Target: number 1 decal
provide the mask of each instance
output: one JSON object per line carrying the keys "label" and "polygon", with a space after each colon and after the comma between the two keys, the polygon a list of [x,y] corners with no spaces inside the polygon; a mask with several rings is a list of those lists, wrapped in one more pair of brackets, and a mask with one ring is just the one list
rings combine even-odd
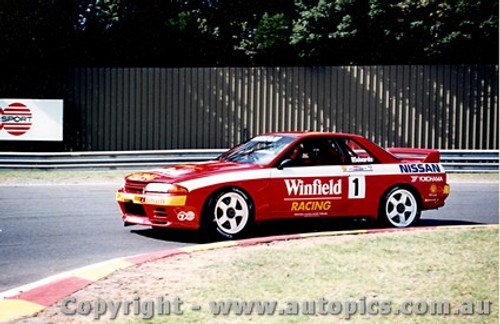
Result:
{"label": "number 1 decal", "polygon": [[348,198],[351,199],[358,199],[365,198],[365,177],[363,176],[352,176],[350,177],[349,178],[349,187]]}

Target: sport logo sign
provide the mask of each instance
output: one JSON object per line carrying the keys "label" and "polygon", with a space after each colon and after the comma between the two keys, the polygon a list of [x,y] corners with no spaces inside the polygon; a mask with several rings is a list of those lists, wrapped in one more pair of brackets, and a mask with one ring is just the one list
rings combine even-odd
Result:
{"label": "sport logo sign", "polygon": [[4,99],[0,99],[0,141],[63,141],[63,111],[64,101],[60,99],[26,99],[22,98]]}
{"label": "sport logo sign", "polygon": [[15,102],[10,104],[5,108],[0,108],[0,131],[4,129],[12,136],[22,136],[31,129],[32,123],[32,115],[31,111],[27,106],[22,103]]}

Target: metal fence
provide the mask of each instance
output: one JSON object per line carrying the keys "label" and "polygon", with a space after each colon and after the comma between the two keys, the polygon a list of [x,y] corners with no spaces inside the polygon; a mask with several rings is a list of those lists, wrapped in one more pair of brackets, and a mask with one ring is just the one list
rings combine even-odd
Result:
{"label": "metal fence", "polygon": [[[175,150],[153,151],[101,152],[43,153],[25,153],[13,152],[0,154],[0,170],[81,170],[104,169],[108,170],[115,169],[144,169],[165,166],[178,163],[196,163],[214,159],[226,149],[200,149],[198,150]],[[484,150],[480,151],[468,150],[441,150],[441,162],[447,172],[499,172],[499,150]]]}
{"label": "metal fence", "polygon": [[65,100],[64,116],[65,120],[64,143],[60,146],[44,146],[39,143],[0,145],[0,150],[61,151],[103,151],[220,148],[230,147],[247,137],[269,131],[302,130],[318,130],[347,132],[360,134],[385,147],[412,147],[446,149],[499,149],[498,98],[498,65],[398,65],[392,66],[285,67],[231,68],[77,68],[65,71],[54,85],[57,89],[46,96],[57,94]]}

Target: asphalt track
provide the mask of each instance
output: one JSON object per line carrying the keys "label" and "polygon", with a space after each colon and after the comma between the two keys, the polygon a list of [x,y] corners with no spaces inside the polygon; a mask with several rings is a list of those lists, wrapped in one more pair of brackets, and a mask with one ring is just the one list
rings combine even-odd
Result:
{"label": "asphalt track", "polygon": [[[199,242],[196,233],[191,231],[174,231],[158,232],[147,228],[135,227],[123,228],[120,219],[119,210],[114,199],[116,185],[97,185],[52,185],[0,186],[0,292],[22,285],[65,271],[114,258],[123,257],[144,253],[188,246]],[[465,225],[480,224],[498,224],[499,214],[499,187],[497,183],[472,184],[468,183],[453,183],[452,192],[445,207],[439,210],[424,212],[419,226]],[[260,226],[253,235],[258,236],[279,235],[283,234],[365,228],[373,227],[373,223],[358,221],[318,221],[311,220],[298,222],[275,222]]]}

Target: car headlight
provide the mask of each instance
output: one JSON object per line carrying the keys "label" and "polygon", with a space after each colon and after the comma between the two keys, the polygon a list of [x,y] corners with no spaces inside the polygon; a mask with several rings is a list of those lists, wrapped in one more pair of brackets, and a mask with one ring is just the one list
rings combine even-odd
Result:
{"label": "car headlight", "polygon": [[187,189],[181,186],[175,184],[165,183],[148,183],[144,189],[145,192],[150,192],[171,193],[187,193]]}

